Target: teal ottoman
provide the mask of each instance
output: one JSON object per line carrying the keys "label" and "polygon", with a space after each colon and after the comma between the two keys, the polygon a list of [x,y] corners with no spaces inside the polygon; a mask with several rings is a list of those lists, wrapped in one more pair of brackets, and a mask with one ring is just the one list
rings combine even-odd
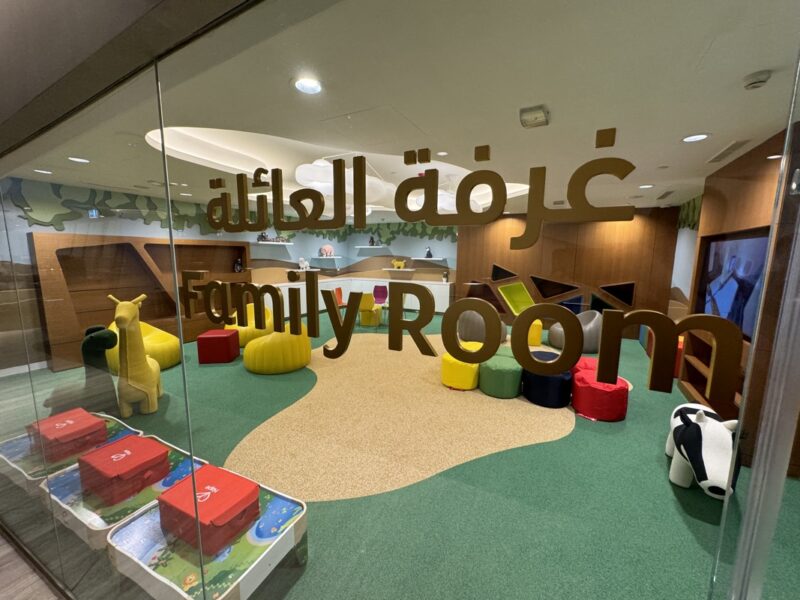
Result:
{"label": "teal ottoman", "polygon": [[479,388],[486,395],[498,398],[514,398],[519,395],[520,389],[522,370],[510,351],[501,348],[495,356],[480,365],[479,372]]}

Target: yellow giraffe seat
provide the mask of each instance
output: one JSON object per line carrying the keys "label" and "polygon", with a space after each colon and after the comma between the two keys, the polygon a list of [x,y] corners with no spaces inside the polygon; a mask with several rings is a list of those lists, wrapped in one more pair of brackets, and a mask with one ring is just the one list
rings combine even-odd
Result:
{"label": "yellow giraffe seat", "polygon": [[107,297],[116,304],[114,321],[118,334],[119,376],[117,380],[117,393],[121,418],[127,418],[133,415],[133,404],[139,404],[139,411],[143,414],[158,412],[158,400],[162,393],[159,362],[146,354],[139,314],[139,309],[147,296],[143,294],[130,301],[121,301],[111,295]]}
{"label": "yellow giraffe seat", "polygon": [[286,373],[297,370],[309,364],[311,357],[311,342],[304,324],[302,328],[302,335],[292,335],[287,327],[285,332],[274,332],[256,339],[246,345],[243,356],[243,364],[248,371],[259,374],[273,374]]}
{"label": "yellow giraffe seat", "polygon": [[[181,362],[179,337],[178,337],[144,322],[139,323],[146,355],[156,360],[162,370],[173,367]],[[113,348],[106,351],[106,357],[110,373],[117,375],[119,371],[119,343]],[[117,323],[113,322],[107,328],[112,331],[118,333]]]}
{"label": "yellow giraffe seat", "polygon": [[240,348],[244,347],[252,340],[271,334],[274,330],[272,316],[270,310],[265,307],[264,310],[266,329],[257,329],[255,322],[255,307],[253,303],[249,303],[246,307],[247,315],[247,326],[239,326],[238,322],[231,325],[225,325],[225,329],[233,329],[238,330]]}

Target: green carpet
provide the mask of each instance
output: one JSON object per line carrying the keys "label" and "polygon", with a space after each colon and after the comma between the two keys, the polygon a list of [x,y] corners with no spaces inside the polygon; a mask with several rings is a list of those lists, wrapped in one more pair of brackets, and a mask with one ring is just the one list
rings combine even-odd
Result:
{"label": "green carpet", "polygon": [[[676,389],[670,395],[646,390],[648,360],[637,341],[624,340],[620,374],[633,383],[627,419],[619,423],[594,423],[578,417],[574,433],[558,441],[506,451],[463,464],[429,479],[396,491],[359,499],[309,504],[309,561],[304,570],[292,569],[291,584],[275,584],[270,592],[289,599],[419,598],[632,599],[705,599],[717,541],[722,504],[705,496],[697,487],[686,491],[669,484],[668,462],[663,452],[670,411],[685,399]],[[308,392],[316,381],[309,368],[281,376],[254,376],[243,369],[240,359],[228,365],[197,365],[195,344],[185,345],[194,446],[197,455],[221,465],[232,448],[252,429]],[[795,598],[800,584],[800,547],[796,539],[800,526],[800,481],[790,478],[771,560],[764,599]],[[129,423],[185,447],[186,427],[181,371],[176,368],[163,373],[164,388],[169,393],[157,415],[133,417]],[[735,532],[746,496],[749,471],[745,468],[730,512],[729,533]],[[731,539],[723,551],[722,581],[735,549]],[[313,342],[316,348],[332,335],[328,319],[322,316],[322,336]],[[439,317],[425,331],[438,332]],[[370,332],[375,328],[357,328],[357,332]],[[387,336],[385,325],[377,333]]]}

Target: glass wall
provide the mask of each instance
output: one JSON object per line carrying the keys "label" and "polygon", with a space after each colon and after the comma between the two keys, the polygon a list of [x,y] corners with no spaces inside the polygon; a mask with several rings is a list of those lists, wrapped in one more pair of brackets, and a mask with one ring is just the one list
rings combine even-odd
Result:
{"label": "glass wall", "polygon": [[[0,455],[3,523],[75,598],[146,598],[147,584],[129,577],[119,556],[107,550],[109,533],[137,513],[140,523],[149,522],[147,509],[159,494],[191,472],[191,442],[181,363],[169,217],[161,155],[141,152],[146,143],[137,129],[158,127],[159,119],[155,71],[150,68],[83,111],[0,162],[0,182],[4,223],[3,265],[4,269],[2,399]],[[201,570],[185,573],[184,588],[202,598]],[[121,528],[117,536],[131,545],[151,550],[138,532]],[[198,553],[183,549],[187,560],[201,565]]]}
{"label": "glass wall", "polygon": [[[677,3],[580,3],[567,6],[506,2],[488,7],[474,2],[403,3],[347,0],[300,6],[287,2],[262,3],[202,36],[21,150],[0,159],[4,232],[3,334],[13,349],[0,369],[2,522],[76,597],[233,598],[480,597],[725,598],[752,574],[747,597],[790,598],[795,591],[800,462],[793,431],[773,427],[798,420],[778,386],[778,359],[790,349],[780,330],[789,315],[796,221],[792,183],[796,144],[785,136],[796,82],[799,9],[791,2]],[[79,407],[106,426],[103,441],[54,454],[46,429]],[[160,443],[147,467],[121,471],[117,437]],[[749,526],[770,489],[783,495],[776,530]],[[764,590],[750,556],[765,557],[769,547]],[[785,472],[765,477],[784,443]]]}

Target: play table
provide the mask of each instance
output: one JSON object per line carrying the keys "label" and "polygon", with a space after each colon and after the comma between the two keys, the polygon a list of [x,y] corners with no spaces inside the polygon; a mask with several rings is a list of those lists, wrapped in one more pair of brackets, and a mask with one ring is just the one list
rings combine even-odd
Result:
{"label": "play table", "polygon": [[[107,506],[96,496],[82,491],[78,465],[76,464],[49,477],[40,484],[46,507],[51,508],[58,519],[93,549],[101,549],[106,546],[108,534],[112,527],[151,504],[164,491],[191,473],[191,461],[188,453],[154,436],[148,436],[169,448],[168,458],[171,470],[168,475],[156,483],[143,489],[139,493],[116,504]],[[205,461],[195,458],[195,468],[199,468]]]}
{"label": "play table", "polygon": [[[285,556],[302,548],[306,529],[306,507],[304,503],[260,485],[260,516],[254,524],[214,557],[204,557],[203,561],[207,598],[215,600],[244,600],[252,594]],[[146,509],[114,527],[108,535],[108,551],[117,569],[135,582],[157,600],[199,600],[203,598],[200,557],[196,549],[161,529],[158,503],[154,503]]]}

